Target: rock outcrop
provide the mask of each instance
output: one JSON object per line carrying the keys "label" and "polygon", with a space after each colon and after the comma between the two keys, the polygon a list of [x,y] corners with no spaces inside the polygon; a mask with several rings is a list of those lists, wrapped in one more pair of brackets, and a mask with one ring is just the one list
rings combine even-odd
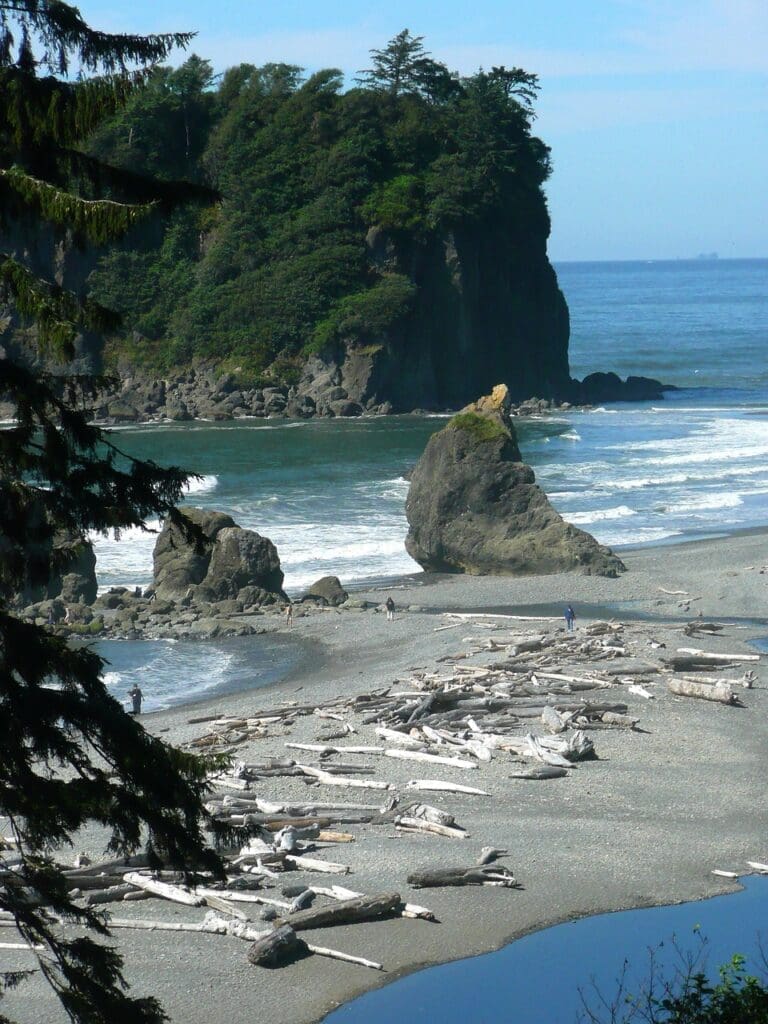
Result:
{"label": "rock outcrop", "polygon": [[301,601],[310,601],[335,607],[344,603],[349,597],[348,593],[343,588],[338,577],[330,575],[321,578],[313,583],[303,597]]}
{"label": "rock outcrop", "polygon": [[190,602],[215,602],[231,599],[239,600],[245,605],[267,604],[286,599],[282,589],[283,577],[276,548],[270,540],[253,531],[239,527],[229,515],[219,512],[184,506],[180,511],[201,531],[202,539],[196,546],[178,526],[167,522],[157,539],[153,555],[154,589],[159,599],[184,599]]}
{"label": "rock outcrop", "polygon": [[587,533],[565,522],[536,484],[533,470],[523,463],[509,412],[511,396],[506,385],[498,385],[491,394],[461,410],[440,432],[432,436],[412,475],[405,511],[410,527],[406,542],[408,553],[428,571],[523,575],[578,570],[588,574],[615,576],[625,568],[621,560]]}
{"label": "rock outcrop", "polygon": [[92,544],[83,537],[73,536],[60,531],[36,552],[36,556],[52,566],[47,582],[40,584],[27,583],[17,596],[16,601],[21,606],[58,599],[63,605],[92,604],[97,595],[96,560]]}

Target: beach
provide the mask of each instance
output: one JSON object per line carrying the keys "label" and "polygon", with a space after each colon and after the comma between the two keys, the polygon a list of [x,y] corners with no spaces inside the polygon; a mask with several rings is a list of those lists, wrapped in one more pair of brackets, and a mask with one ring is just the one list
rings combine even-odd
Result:
{"label": "beach", "polygon": [[[463,841],[400,833],[393,827],[354,826],[355,842],[325,848],[318,856],[348,864],[352,873],[334,880],[365,894],[395,892],[432,910],[440,923],[400,918],[310,931],[307,940],[382,962],[384,973],[313,956],[273,971],[248,964],[248,944],[230,936],[134,931],[115,931],[133,993],[157,995],[173,1023],[200,1024],[223,1018],[234,1024],[258,1019],[308,1024],[362,991],[417,968],[488,951],[530,931],[597,912],[696,899],[730,890],[735,883],[711,873],[713,869],[744,870],[746,860],[767,861],[764,762],[768,742],[766,673],[763,661],[748,664],[758,675],[755,687],[738,691],[743,708],[672,696],[661,679],[652,686],[653,701],[616,689],[639,720],[638,730],[605,729],[592,733],[598,760],[583,763],[565,778],[546,781],[510,779],[513,763],[502,752],[473,772],[379,759],[375,777],[388,780],[402,796],[410,778],[442,778],[483,788],[489,796],[428,793],[422,799],[453,814],[469,835]],[[291,701],[306,705],[394,686],[407,691],[415,671],[446,668],[441,659],[469,652],[483,640],[525,631],[563,631],[562,608],[569,603],[575,607],[577,633],[596,620],[623,621],[635,645],[645,644],[649,661],[683,646],[730,653],[756,653],[748,641],[767,636],[766,595],[768,588],[768,531],[757,530],[691,543],[621,551],[629,571],[616,579],[568,574],[525,578],[416,575],[354,595],[380,606],[390,593],[397,605],[393,623],[380,610],[324,609],[305,614],[297,605],[292,634],[311,645],[311,661],[279,684],[145,716],[144,726],[171,743],[185,743],[206,729],[188,720],[213,714],[245,717]],[[484,846],[502,848],[521,888],[464,887],[411,890],[405,876],[419,868],[475,863]],[[324,721],[309,715],[237,750],[242,761],[289,756],[285,742],[315,742]],[[64,1020],[56,1002],[36,980],[8,996],[4,1011],[30,1024]],[[115,915],[174,921],[200,921],[203,911],[157,900],[112,906]],[[253,784],[254,793],[267,799],[307,800],[309,791],[302,778],[272,778]],[[726,624],[721,635],[690,640],[680,627],[700,614],[703,620]],[[539,620],[449,619],[455,612],[542,616]],[[380,792],[333,792],[322,797],[360,803],[382,802]],[[376,741],[373,725],[361,725],[358,715],[351,743],[370,744]],[[77,847],[99,858],[97,834],[78,836]],[[29,965],[29,954],[8,953],[2,961],[8,970]],[[328,876],[293,874],[284,881],[329,885]],[[474,655],[466,663],[484,665],[491,659]],[[287,630],[283,619],[274,619],[274,629]]]}

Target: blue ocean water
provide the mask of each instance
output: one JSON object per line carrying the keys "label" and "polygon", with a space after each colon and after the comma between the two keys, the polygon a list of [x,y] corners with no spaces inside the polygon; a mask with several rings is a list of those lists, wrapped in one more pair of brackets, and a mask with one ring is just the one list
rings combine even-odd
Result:
{"label": "blue ocean water", "polygon": [[[590,1019],[584,1014],[584,1003],[606,1024],[612,1019],[601,1000],[614,1001],[626,958],[625,992],[638,996],[649,979],[651,949],[662,977],[671,978],[677,969],[684,969],[686,956],[703,953],[698,965],[712,981],[718,981],[718,968],[737,953],[747,956],[752,972],[760,975],[768,917],[768,878],[751,877],[743,880],[745,888],[742,892],[695,903],[594,916],[530,934],[493,953],[424,970],[366,994],[326,1016],[322,1024],[410,1024],[431,1020],[446,1024],[573,1024]],[[620,1005],[616,1021],[623,1021],[625,1007]]]}
{"label": "blue ocean water", "polygon": [[[768,260],[560,264],[556,269],[572,315],[571,369],[578,378],[597,369],[653,376],[680,387],[659,402],[615,405],[518,422],[520,448],[559,512],[606,543],[619,547],[714,535],[768,523]],[[117,430],[120,443],[133,453],[197,471],[203,478],[192,483],[189,502],[229,512],[239,524],[267,535],[277,544],[289,591],[297,592],[323,574],[334,573],[346,584],[418,570],[404,549],[406,480],[403,474],[417,459],[431,433],[443,425],[442,417],[401,416],[367,420],[290,422],[282,420],[152,425]],[[96,544],[100,585],[149,583],[154,535],[131,532],[121,542],[101,540]]]}

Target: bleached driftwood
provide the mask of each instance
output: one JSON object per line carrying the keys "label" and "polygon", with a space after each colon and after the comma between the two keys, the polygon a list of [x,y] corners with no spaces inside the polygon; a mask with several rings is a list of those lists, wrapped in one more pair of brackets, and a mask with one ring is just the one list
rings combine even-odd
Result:
{"label": "bleached driftwood", "polygon": [[693,648],[678,648],[678,653],[694,656],[714,662],[724,662],[728,661],[747,662],[757,662],[761,659],[759,654],[732,654],[706,652],[702,650]]}
{"label": "bleached driftwood", "polygon": [[314,858],[299,855],[287,854],[284,859],[298,868],[309,871],[313,871],[323,873],[342,874],[346,874],[350,872],[349,866],[337,863],[329,862]]}
{"label": "bleached driftwood", "polygon": [[[333,899],[344,900],[362,898],[365,894],[340,886],[335,885],[330,887],[311,886],[312,890],[319,895],[323,895]],[[435,914],[426,907],[406,902],[402,907],[400,915],[407,918],[427,920],[432,922],[436,920]]]}
{"label": "bleached driftwood", "polygon": [[361,788],[383,790],[388,790],[390,787],[389,783],[383,781],[335,776],[323,770],[302,764],[298,766],[304,774],[314,777],[319,784],[347,788]]}
{"label": "bleached driftwood", "polygon": [[551,765],[538,765],[527,769],[520,770],[510,774],[510,778],[514,778],[526,780],[545,780],[565,777],[569,774],[568,769]]}
{"label": "bleached driftwood", "polygon": [[448,792],[473,795],[488,796],[488,792],[480,789],[466,786],[456,783],[445,782],[441,780],[410,780],[406,785],[407,789],[423,791]]}
{"label": "bleached driftwood", "polygon": [[640,684],[632,684],[627,687],[628,692],[630,692],[645,699],[650,700],[655,699],[655,695]]}
{"label": "bleached driftwood", "polygon": [[673,678],[668,681],[668,688],[673,694],[716,702],[728,705],[734,704],[736,700],[735,696],[729,685],[725,684],[711,685],[686,679],[677,679]]}
{"label": "bleached driftwood", "polygon": [[186,889],[150,878],[135,872],[127,872],[124,876],[124,881],[164,899],[194,907],[201,906],[203,901],[201,897],[195,895]]}
{"label": "bleached driftwood", "polygon": [[463,759],[430,754],[412,750],[408,750],[392,749],[393,750],[385,750],[385,756],[398,759],[409,760],[414,760],[431,764],[436,764],[467,769],[477,769],[478,765],[476,761],[468,761]]}
{"label": "bleached driftwood", "polygon": [[422,741],[411,736],[383,726],[378,726],[375,730],[377,736],[389,743],[393,743],[411,750],[425,750],[426,746]]}
{"label": "bleached driftwood", "polygon": [[285,748],[316,752],[328,755],[342,753],[369,754],[379,754],[383,753],[383,748],[378,746],[367,746],[363,745],[349,746],[331,746],[323,744],[299,743],[285,742]]}
{"label": "bleached driftwood", "polygon": [[395,819],[395,826],[408,831],[425,833],[450,838],[467,839],[470,835],[462,829],[433,822],[409,815],[398,815]]}

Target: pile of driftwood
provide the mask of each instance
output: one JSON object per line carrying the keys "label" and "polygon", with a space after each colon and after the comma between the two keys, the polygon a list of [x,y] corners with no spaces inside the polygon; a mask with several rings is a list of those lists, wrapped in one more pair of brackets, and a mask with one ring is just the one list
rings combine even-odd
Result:
{"label": "pile of driftwood", "polygon": [[[508,765],[507,776],[521,781],[566,778],[580,764],[596,758],[595,734],[601,730],[639,731],[641,717],[629,708],[668,694],[731,704],[756,678],[750,667],[760,656],[681,647],[672,653],[656,640],[650,625],[595,622],[573,633],[511,616],[453,615],[438,630],[472,627],[472,633],[432,670],[420,670],[386,688],[352,697],[336,697],[318,704],[290,702],[238,718],[213,715],[189,720],[208,729],[188,744],[188,749],[240,755],[226,770],[212,774],[207,809],[212,818],[228,825],[237,842],[225,851],[226,877],[223,881],[199,875],[149,872],[146,860],[77,866],[65,872],[68,886],[86,906],[152,899],[168,900],[203,909],[204,917],[196,923],[113,916],[110,927],[226,934],[250,942],[249,961],[268,967],[312,953],[382,969],[375,961],[308,943],[299,934],[310,929],[398,917],[435,920],[428,908],[405,901],[398,892],[367,894],[335,884],[316,884],[310,876],[349,875],[351,869],[338,854],[326,855],[356,841],[358,829],[385,828],[398,835],[469,845],[470,834],[449,810],[423,802],[425,792],[487,798],[481,779],[491,761]],[[412,887],[475,885],[517,888],[513,872],[498,863],[506,851],[485,847],[475,863],[419,869],[406,877]],[[721,624],[696,620],[683,627],[683,634],[719,643],[727,632]],[[292,741],[290,732],[299,718],[318,720],[315,742]],[[285,756],[257,758],[258,741],[278,736],[284,741]],[[402,765],[430,774],[402,782]],[[14,850],[8,843],[0,856],[12,871]],[[282,779],[291,786],[291,797],[274,796]],[[308,788],[297,798],[297,781]]]}

